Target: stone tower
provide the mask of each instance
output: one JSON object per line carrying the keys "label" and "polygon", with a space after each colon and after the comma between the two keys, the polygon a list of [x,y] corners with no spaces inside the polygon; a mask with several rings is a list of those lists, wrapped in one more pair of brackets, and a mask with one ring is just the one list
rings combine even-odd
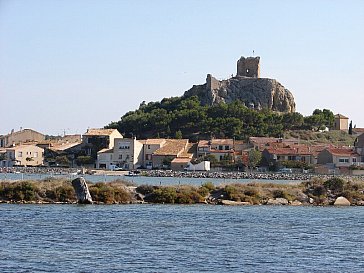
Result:
{"label": "stone tower", "polygon": [[259,78],[260,76],[260,57],[246,57],[248,58],[241,57],[237,62],[237,76],[243,76],[248,77]]}

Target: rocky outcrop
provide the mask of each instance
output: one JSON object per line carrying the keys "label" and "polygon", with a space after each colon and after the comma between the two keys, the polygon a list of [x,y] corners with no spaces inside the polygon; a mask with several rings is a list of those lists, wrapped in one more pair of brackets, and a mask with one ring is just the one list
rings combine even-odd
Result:
{"label": "rocky outcrop", "polygon": [[87,184],[84,178],[82,177],[81,177],[73,180],[72,181],[72,185],[76,193],[78,202],[80,204],[91,204],[93,203],[92,198],[89,191]]}
{"label": "rocky outcrop", "polygon": [[267,78],[256,78],[240,76],[236,76],[229,79],[220,81],[208,74],[207,76],[206,83],[202,85],[195,85],[189,90],[184,93],[184,97],[198,96],[203,105],[214,105],[223,102],[230,103],[236,100],[240,100],[248,107],[253,108],[258,110],[263,109],[268,109],[281,112],[295,112],[295,105],[294,98],[291,92],[276,80]]}
{"label": "rocky outcrop", "polygon": [[221,202],[219,202],[223,205],[236,206],[248,205],[252,205],[250,204],[252,203],[248,202],[234,201],[228,200],[221,200]]}
{"label": "rocky outcrop", "polygon": [[267,203],[265,204],[270,205],[288,205],[289,203],[287,199],[283,198],[276,198],[274,199],[268,199]]}
{"label": "rocky outcrop", "polygon": [[341,196],[337,198],[334,203],[335,206],[349,206],[351,205],[350,201],[346,198],[342,196]]}

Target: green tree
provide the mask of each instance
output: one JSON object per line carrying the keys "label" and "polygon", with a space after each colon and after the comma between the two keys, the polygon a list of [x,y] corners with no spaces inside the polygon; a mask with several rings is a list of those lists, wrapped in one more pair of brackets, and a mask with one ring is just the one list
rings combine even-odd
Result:
{"label": "green tree", "polygon": [[181,130],[179,130],[175,132],[175,139],[182,139],[183,137]]}
{"label": "green tree", "polygon": [[260,162],[262,158],[262,153],[260,151],[253,149],[251,149],[248,154],[248,157],[249,163],[248,163],[250,168],[255,168]]}
{"label": "green tree", "polygon": [[83,165],[92,164],[94,163],[94,159],[90,156],[78,156],[76,159],[76,161],[77,165],[81,166]]}
{"label": "green tree", "polygon": [[350,121],[349,128],[348,134],[349,133],[351,136],[353,133],[353,128],[352,121]]}
{"label": "green tree", "polygon": [[55,161],[58,165],[67,166],[70,164],[70,161],[66,155],[62,155],[60,156],[56,156]]}

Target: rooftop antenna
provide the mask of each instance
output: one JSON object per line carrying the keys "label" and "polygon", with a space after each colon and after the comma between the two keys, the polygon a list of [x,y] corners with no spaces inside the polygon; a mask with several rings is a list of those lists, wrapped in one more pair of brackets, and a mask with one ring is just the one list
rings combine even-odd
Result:
{"label": "rooftop antenna", "polygon": [[253,49],[253,58],[255,53]]}

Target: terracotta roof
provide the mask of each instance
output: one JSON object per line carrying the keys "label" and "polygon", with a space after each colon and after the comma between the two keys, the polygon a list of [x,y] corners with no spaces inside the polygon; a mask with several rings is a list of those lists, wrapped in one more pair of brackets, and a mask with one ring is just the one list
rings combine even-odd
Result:
{"label": "terracotta roof", "polygon": [[150,145],[159,145],[164,143],[165,141],[166,143],[166,139],[147,139],[146,141],[145,139],[145,144]]}
{"label": "terracotta roof", "polygon": [[63,151],[76,146],[82,143],[78,142],[75,142],[73,143],[65,143],[57,145],[53,145],[50,149],[50,150],[57,151]]}
{"label": "terracotta roof", "polygon": [[364,128],[353,128],[353,130],[352,128],[353,132],[358,133],[364,133]]}
{"label": "terracotta roof", "polygon": [[[210,140],[200,140],[198,143],[198,147],[203,147],[211,145],[232,145],[234,144],[234,140],[232,139],[214,139]],[[243,143],[241,140],[239,143]],[[236,144],[238,144],[237,142]]]}
{"label": "terracotta roof", "polygon": [[191,158],[185,158],[181,157],[183,158],[175,158],[170,162],[173,163],[187,163],[191,161]]}
{"label": "terracotta roof", "polygon": [[349,119],[349,118],[341,114],[337,114],[333,117],[337,118],[344,119]]}
{"label": "terracotta roof", "polygon": [[234,140],[232,139],[212,139],[211,142],[212,145],[233,145]]}
{"label": "terracotta roof", "polygon": [[265,149],[271,154],[282,155],[311,155],[312,153],[309,148],[310,147],[299,147],[293,148],[289,147],[275,148],[269,148],[271,147]]}
{"label": "terracotta roof", "polygon": [[188,139],[167,139],[165,145],[158,149],[152,154],[155,155],[169,155],[178,157],[181,154],[186,150],[188,142]]}
{"label": "terracotta roof", "polygon": [[359,156],[359,154],[354,150],[350,148],[328,148],[327,151],[334,155],[343,156]]}
{"label": "terracotta roof", "polygon": [[209,145],[209,141],[207,140],[200,140],[198,143],[198,147],[208,147]]}
{"label": "terracotta roof", "polygon": [[101,153],[113,153],[113,149],[112,149],[105,148],[97,152],[98,154]]}
{"label": "terracotta roof", "polygon": [[115,129],[105,129],[91,128],[93,129],[88,129],[86,133],[83,135],[88,136],[108,136],[112,134],[115,130],[118,131]]}
{"label": "terracotta roof", "polygon": [[32,147],[36,147],[42,150],[44,150],[44,149],[32,144],[28,145],[26,144],[21,144],[23,145],[19,145],[11,147],[6,148],[6,150],[16,150],[32,146]]}

